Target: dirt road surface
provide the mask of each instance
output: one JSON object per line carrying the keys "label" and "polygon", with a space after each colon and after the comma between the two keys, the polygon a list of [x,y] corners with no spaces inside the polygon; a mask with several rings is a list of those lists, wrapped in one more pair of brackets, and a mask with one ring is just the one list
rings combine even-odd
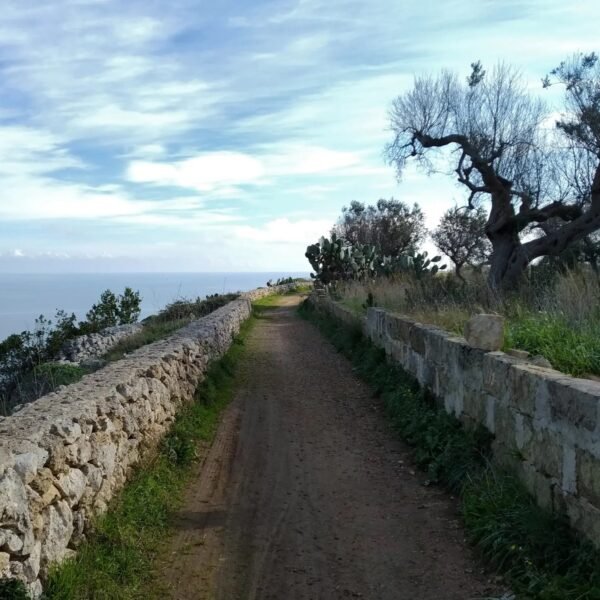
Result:
{"label": "dirt road surface", "polygon": [[300,319],[294,310],[299,298],[285,297],[279,307],[268,311],[249,335],[234,399],[225,414],[215,442],[199,470],[177,521],[177,530],[164,573],[173,599],[184,600],[462,600],[494,597],[492,587],[466,547],[457,514],[457,502],[439,489],[422,485],[427,477],[413,469],[407,448],[390,433],[378,401],[353,373],[350,363],[336,352],[311,324]]}

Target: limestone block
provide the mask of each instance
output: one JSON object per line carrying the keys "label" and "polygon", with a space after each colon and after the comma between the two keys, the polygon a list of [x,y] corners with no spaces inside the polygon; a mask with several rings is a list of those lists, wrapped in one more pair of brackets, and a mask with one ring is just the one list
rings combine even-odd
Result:
{"label": "limestone block", "polygon": [[66,444],[71,444],[78,440],[82,433],[79,423],[65,420],[61,423],[54,423],[51,427],[49,432],[64,439]]}
{"label": "limestone block", "polygon": [[547,510],[551,511],[555,509],[558,502],[561,502],[556,497],[559,493],[558,491],[559,487],[557,479],[545,476],[538,471],[535,465],[525,462],[520,465],[521,480],[529,492],[536,498],[538,505]]}
{"label": "limestone block", "polygon": [[29,511],[29,504],[25,485],[17,473],[12,469],[7,469],[4,474],[0,479],[0,528],[5,529],[10,529],[21,540],[20,548],[14,552],[21,554],[28,554],[33,543],[34,537],[33,528]]}
{"label": "limestone block", "polygon": [[27,585],[28,592],[32,600],[37,600],[42,597],[43,589],[42,585],[41,580],[37,579]]}
{"label": "limestone block", "polygon": [[464,388],[463,405],[463,410],[464,414],[470,417],[475,423],[484,424],[486,419],[486,396],[478,389],[465,386]]}
{"label": "limestone block", "polygon": [[516,445],[515,432],[516,428],[515,421],[515,412],[506,404],[502,402],[497,402],[495,407],[494,416],[494,430],[496,439],[505,446],[512,449],[516,449]]}
{"label": "limestone block", "polygon": [[388,336],[394,339],[400,340],[406,343],[408,343],[410,339],[410,332],[417,322],[405,316],[391,313],[388,313],[386,317],[386,328]]}
{"label": "limestone block", "polygon": [[33,544],[32,550],[28,558],[23,562],[24,575],[27,581],[35,581],[39,575],[41,559],[41,542],[38,541]]}
{"label": "limestone block", "polygon": [[505,384],[509,392],[509,402],[516,410],[529,416],[534,416],[536,411],[536,403],[537,399],[545,395],[545,381],[537,368],[525,363],[520,364],[513,364],[507,373],[507,377]]}
{"label": "limestone block", "polygon": [[598,421],[598,408],[600,404],[600,383],[592,381],[564,376],[565,377],[548,379],[548,385],[549,403],[551,418],[558,423],[564,423],[591,431],[595,431]]}
{"label": "limestone block", "polygon": [[4,552],[0,552],[0,577],[8,577],[10,574],[10,554]]}
{"label": "limestone block", "polygon": [[528,461],[533,464],[540,473],[546,476],[552,477],[562,482],[563,450],[564,443],[559,434],[548,430],[535,431],[531,436],[529,440],[523,447],[521,451]]}
{"label": "limestone block", "polygon": [[549,360],[544,357],[540,355],[537,355],[530,359],[531,364],[544,368],[552,369],[553,367]]}
{"label": "limestone block", "polygon": [[421,355],[425,355],[425,335],[423,330],[423,326],[419,324],[415,324],[410,330],[409,335],[409,343],[413,350]]}
{"label": "limestone block", "polygon": [[513,365],[518,364],[518,360],[508,356],[502,352],[493,352],[484,354],[482,362],[483,380],[483,390],[496,398],[508,401],[509,388],[507,384],[509,382],[510,370]]}
{"label": "limestone block", "polygon": [[0,549],[5,550],[13,554],[17,553],[22,549],[23,545],[23,540],[12,531],[7,529],[0,529]]}
{"label": "limestone block", "polygon": [[580,495],[584,496],[591,503],[600,510],[600,461],[586,450],[576,449],[576,456],[577,489]]}
{"label": "limestone block", "polygon": [[467,323],[465,327],[465,338],[468,344],[474,347],[489,351],[496,351],[502,348],[504,341],[504,320],[502,316],[491,314],[480,314],[472,317]]}
{"label": "limestone block", "polygon": [[71,507],[72,506],[76,505],[79,501],[84,493],[87,482],[86,476],[84,474],[81,470],[74,468],[68,471],[68,473],[60,475],[57,479],[56,486]]}
{"label": "limestone block", "polygon": [[587,537],[593,540],[600,540],[600,508],[591,504],[583,497],[567,495],[565,498],[566,502],[567,512],[570,521],[573,526]]}
{"label": "limestone block", "polygon": [[73,518],[71,510],[67,502],[62,499],[44,510],[45,529],[41,543],[41,561],[42,567],[46,569],[53,563],[61,560],[64,556],[73,532]]}

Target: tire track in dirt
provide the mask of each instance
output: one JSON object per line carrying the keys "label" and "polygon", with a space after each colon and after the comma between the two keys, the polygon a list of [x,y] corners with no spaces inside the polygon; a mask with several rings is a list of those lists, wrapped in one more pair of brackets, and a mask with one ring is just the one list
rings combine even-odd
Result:
{"label": "tire track in dirt", "polygon": [[337,353],[313,326],[299,318],[294,311],[299,298],[286,297],[283,306],[268,311],[251,332],[240,364],[237,391],[223,418],[216,440],[187,495],[164,572],[173,600],[333,600],[351,598],[370,600],[464,600],[490,597],[495,590],[469,553],[458,518],[456,502],[438,488],[423,486],[425,476],[414,472],[407,448],[393,437],[369,388],[354,376],[350,363]]}

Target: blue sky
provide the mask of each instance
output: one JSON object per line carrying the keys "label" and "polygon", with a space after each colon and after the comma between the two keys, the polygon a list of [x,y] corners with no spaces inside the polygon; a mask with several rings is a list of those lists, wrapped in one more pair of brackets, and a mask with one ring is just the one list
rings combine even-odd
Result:
{"label": "blue sky", "polygon": [[476,59],[490,66],[500,60],[518,65],[536,93],[542,94],[540,78],[571,52],[599,50],[600,4],[593,0],[429,0],[420,2],[397,0],[303,0],[202,2],[198,0],[46,0],[38,2],[3,0],[0,15],[0,174],[0,270],[119,271],[208,271],[307,270],[304,248],[329,229],[343,205],[354,199],[369,202],[390,196],[421,204],[432,227],[444,210],[464,197],[464,192],[443,175],[431,177],[410,169],[400,183],[381,155],[388,138],[387,112],[393,99],[409,87],[415,74],[449,68],[465,73]]}

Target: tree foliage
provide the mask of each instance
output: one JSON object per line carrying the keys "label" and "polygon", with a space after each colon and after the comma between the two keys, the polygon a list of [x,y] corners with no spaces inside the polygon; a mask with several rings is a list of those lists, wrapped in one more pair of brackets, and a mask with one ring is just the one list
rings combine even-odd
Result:
{"label": "tree foliage", "polygon": [[141,298],[139,292],[134,292],[130,287],[126,287],[122,295],[117,296],[110,290],[106,290],[101,294],[99,302],[93,305],[86,315],[87,323],[83,324],[87,332],[99,331],[108,327],[128,324],[136,322],[139,317],[141,310]]}
{"label": "tree foliage", "polygon": [[444,213],[437,228],[432,232],[431,236],[437,248],[449,258],[454,263],[457,276],[462,279],[461,269],[466,265],[475,266],[483,264],[488,258],[491,248],[485,232],[487,218],[484,210],[479,207],[471,211],[464,208],[454,207]]}
{"label": "tree foliage", "polygon": [[35,326],[32,331],[27,331],[9,336],[0,343],[0,408],[26,374],[33,372],[41,365],[56,358],[66,341],[81,335],[98,332],[107,327],[119,324],[126,324],[136,322],[140,314],[141,298],[139,292],[135,292],[130,288],[125,288],[124,293],[118,296],[109,290],[104,291],[99,300],[86,315],[86,320],[78,322],[75,314],[69,314],[62,310],[57,311],[53,320],[40,315],[35,321]]}
{"label": "tree foliage", "polygon": [[424,215],[417,203],[411,207],[404,202],[393,199],[380,199],[373,205],[369,205],[353,200],[348,207],[343,207],[341,216],[333,230],[336,235],[353,245],[365,245],[374,246],[379,254],[383,256],[397,256],[401,254],[415,253],[425,237]]}
{"label": "tree foliage", "polygon": [[[445,71],[436,77],[417,77],[412,89],[395,99],[390,115],[394,138],[386,149],[387,157],[400,176],[409,161],[415,161],[430,170],[444,161],[468,192],[468,205],[473,208],[481,196],[491,201],[485,232],[491,243],[490,282],[494,287],[510,287],[516,285],[530,262],[539,256],[556,255],[600,228],[600,74],[596,55],[576,55],[553,71],[545,85],[556,83],[564,86],[566,111],[553,131],[547,128],[548,112],[542,101],[531,95],[519,73],[504,64],[487,73],[480,63],[473,63],[470,76],[463,82],[455,74]],[[545,225],[551,220],[561,225],[550,230]],[[536,236],[531,239],[531,231],[536,229]]]}

